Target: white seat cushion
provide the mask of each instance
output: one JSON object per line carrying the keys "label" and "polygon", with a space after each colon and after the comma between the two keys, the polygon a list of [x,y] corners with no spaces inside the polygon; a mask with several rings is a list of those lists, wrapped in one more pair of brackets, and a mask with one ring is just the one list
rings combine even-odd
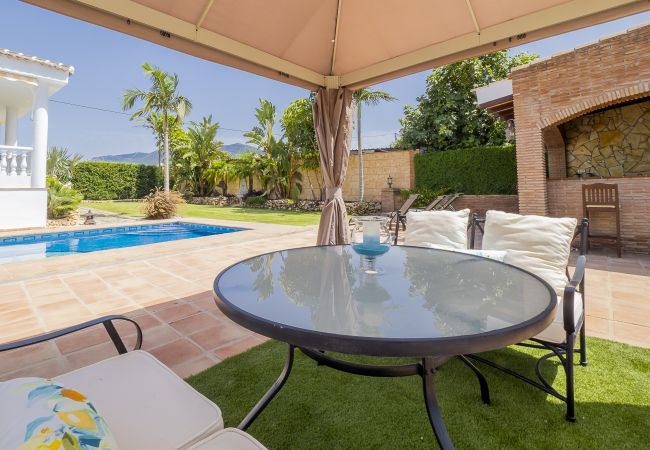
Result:
{"label": "white seat cushion", "polygon": [[470,209],[464,209],[459,211],[422,211],[408,212],[406,215],[407,226],[405,231],[404,240],[405,245],[422,246],[429,246],[433,245],[448,249],[467,249],[467,229]]}
{"label": "white seat cushion", "polygon": [[[558,309],[554,320],[547,328],[537,335],[535,337],[542,340],[560,344],[566,342],[566,332],[564,328],[563,307],[563,301],[562,297],[558,297]],[[574,296],[574,325],[578,330],[577,326],[582,316],[582,297],[580,293],[576,292]]]}
{"label": "white seat cushion", "polygon": [[152,449],[161,450],[184,449],[223,428],[223,421],[220,408],[194,389],[149,353],[142,351],[132,351],[56,377],[55,381],[79,390],[88,396],[101,413],[114,435],[121,449]]}
{"label": "white seat cushion", "polygon": [[233,428],[227,428],[207,438],[191,447],[190,450],[266,450],[266,448],[259,442],[251,436],[241,430]]}
{"label": "white seat cushion", "polygon": [[485,250],[503,250],[508,251],[504,262],[517,266],[536,274],[552,286],[558,296],[562,296],[567,283],[566,270],[570,254],[570,247],[577,222],[576,218],[555,218],[540,216],[514,214],[491,210],[486,213],[485,231],[481,247]]}

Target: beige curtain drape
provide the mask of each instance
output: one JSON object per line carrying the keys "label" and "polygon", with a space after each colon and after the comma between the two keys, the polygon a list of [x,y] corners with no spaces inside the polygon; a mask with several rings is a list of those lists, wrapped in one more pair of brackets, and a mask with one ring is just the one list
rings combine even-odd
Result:
{"label": "beige curtain drape", "polygon": [[317,245],[332,245],[348,243],[349,237],[347,215],[342,195],[342,187],[348,164],[353,120],[352,91],[346,88],[334,89],[320,88],[317,94],[313,109],[314,125],[320,150],[320,165],[326,191],[326,202],[321,215],[317,241]]}

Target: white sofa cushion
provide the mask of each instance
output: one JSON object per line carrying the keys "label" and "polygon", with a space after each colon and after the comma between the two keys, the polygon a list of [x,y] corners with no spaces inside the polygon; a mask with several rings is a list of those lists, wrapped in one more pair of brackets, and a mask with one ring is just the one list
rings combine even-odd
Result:
{"label": "white sofa cushion", "polygon": [[[558,309],[554,320],[547,328],[537,335],[535,337],[542,340],[560,344],[566,342],[566,332],[564,328],[563,305],[563,298],[558,296]],[[576,292],[574,296],[574,326],[576,330],[582,316],[583,309],[582,302],[582,297],[580,293]]]}
{"label": "white sofa cushion", "polygon": [[267,450],[263,445],[251,436],[241,430],[233,428],[227,428],[205,439],[191,447],[190,450]]}
{"label": "white sofa cushion", "polygon": [[467,249],[467,229],[470,209],[464,209],[459,211],[411,211],[406,214],[407,227],[405,231],[404,240],[405,245],[422,246],[433,245],[448,249]]}
{"label": "white sofa cushion", "polygon": [[566,270],[570,254],[570,246],[577,222],[576,218],[555,218],[531,215],[520,215],[491,210],[486,213],[485,231],[481,247],[485,250],[503,250],[508,251],[504,262],[517,266],[536,274],[552,286],[558,296],[562,296],[567,283]]}
{"label": "white sofa cushion", "polygon": [[111,358],[56,377],[54,381],[77,388],[91,399],[104,418],[122,449],[152,449],[161,450],[184,449],[223,428],[223,421],[220,409],[213,403],[194,389],[149,353],[142,351],[134,351]]}

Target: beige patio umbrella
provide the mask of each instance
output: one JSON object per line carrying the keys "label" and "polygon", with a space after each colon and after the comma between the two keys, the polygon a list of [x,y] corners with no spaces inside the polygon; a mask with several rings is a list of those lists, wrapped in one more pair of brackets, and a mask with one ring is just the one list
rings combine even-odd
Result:
{"label": "beige patio umbrella", "polygon": [[[649,10],[649,0],[306,0],[23,0],[23,1],[138,37],[205,59],[313,90],[347,88],[351,90],[463,59],[518,45],[561,33]],[[348,149],[342,147],[341,154],[346,159]],[[349,126],[339,120],[339,126]],[[335,213],[344,214],[344,208]]]}

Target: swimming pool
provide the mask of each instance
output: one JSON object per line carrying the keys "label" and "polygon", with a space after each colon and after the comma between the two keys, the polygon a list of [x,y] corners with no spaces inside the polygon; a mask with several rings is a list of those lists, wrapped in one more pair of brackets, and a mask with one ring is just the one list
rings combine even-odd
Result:
{"label": "swimming pool", "polygon": [[127,226],[72,231],[15,236],[0,238],[0,264],[4,263],[38,259],[104,250],[145,245],[184,239],[188,239],[234,232],[244,230],[240,228],[224,227],[184,222],[163,223],[164,224]]}

